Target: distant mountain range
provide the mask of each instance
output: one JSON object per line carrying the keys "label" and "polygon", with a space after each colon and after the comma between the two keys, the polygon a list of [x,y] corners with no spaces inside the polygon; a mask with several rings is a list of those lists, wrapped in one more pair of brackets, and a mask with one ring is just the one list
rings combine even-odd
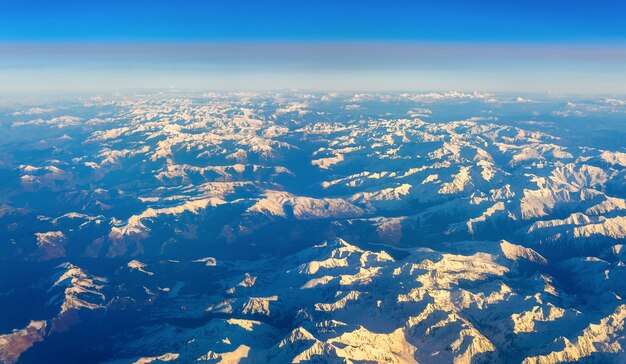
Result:
{"label": "distant mountain range", "polygon": [[617,99],[451,92],[354,94],[292,92],[191,94],[175,92],[86,98],[59,102],[11,104],[0,109],[0,244],[0,322],[0,363],[148,363],[152,362],[267,363],[308,362],[331,363],[508,363],[625,362],[626,292],[626,168],[626,101]]}

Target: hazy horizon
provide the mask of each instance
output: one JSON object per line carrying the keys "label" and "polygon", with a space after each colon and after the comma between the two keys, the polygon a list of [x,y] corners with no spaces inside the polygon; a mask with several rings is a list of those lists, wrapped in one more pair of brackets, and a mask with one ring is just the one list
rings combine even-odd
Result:
{"label": "hazy horizon", "polygon": [[618,1],[599,1],[591,5],[583,1],[506,3],[491,1],[468,3],[461,1],[437,2],[433,1],[413,2],[393,0],[383,5],[374,1],[359,2],[327,1],[290,3],[279,1],[260,3],[245,1],[218,3],[191,0],[174,3],[163,1],[124,1],[92,2],[66,1],[50,4],[32,1],[0,2],[0,93],[92,92],[171,87],[193,90],[272,90],[289,88],[338,91],[445,90],[508,92],[546,92],[596,94],[626,94],[626,26],[623,21],[626,5]]}
{"label": "hazy horizon", "polygon": [[388,41],[354,41],[318,42],[255,41],[247,42],[131,43],[66,43],[0,43],[0,92],[91,92],[175,88],[193,90],[258,90],[297,89],[343,91],[447,90],[507,92],[602,94],[626,94],[626,49],[615,45],[463,43]]}

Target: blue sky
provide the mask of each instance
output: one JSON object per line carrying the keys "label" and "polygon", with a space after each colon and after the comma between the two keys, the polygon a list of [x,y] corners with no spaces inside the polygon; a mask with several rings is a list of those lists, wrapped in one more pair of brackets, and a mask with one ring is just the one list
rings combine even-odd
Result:
{"label": "blue sky", "polygon": [[0,0],[0,39],[15,41],[201,41],[228,40],[389,40],[511,42],[531,41],[536,42],[626,42],[626,2],[617,0],[570,1],[530,0],[472,1],[405,1],[397,0],[375,1],[366,0],[352,1],[343,0],[265,1],[228,0],[224,1],[196,0],[114,0],[76,1]]}
{"label": "blue sky", "polygon": [[77,1],[0,0],[0,91],[69,88],[87,90],[156,87],[204,88],[208,89],[233,88],[416,89],[488,89],[504,91],[626,93],[626,1],[550,1],[546,0],[486,1],[345,1],[248,1],[238,0],[214,1],[139,0]]}

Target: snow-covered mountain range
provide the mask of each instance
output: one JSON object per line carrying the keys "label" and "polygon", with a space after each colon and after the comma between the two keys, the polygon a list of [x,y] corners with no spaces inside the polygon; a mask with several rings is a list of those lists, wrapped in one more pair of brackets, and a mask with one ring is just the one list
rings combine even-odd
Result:
{"label": "snow-covered mountain range", "polygon": [[626,101],[613,98],[590,99],[537,95],[504,95],[473,92],[357,94],[288,92],[190,94],[174,92],[84,98],[67,101],[6,103],[0,111],[0,312],[0,363],[73,362],[143,363],[160,362],[285,363],[289,362],[352,363],[541,363],[626,361],[626,249]]}

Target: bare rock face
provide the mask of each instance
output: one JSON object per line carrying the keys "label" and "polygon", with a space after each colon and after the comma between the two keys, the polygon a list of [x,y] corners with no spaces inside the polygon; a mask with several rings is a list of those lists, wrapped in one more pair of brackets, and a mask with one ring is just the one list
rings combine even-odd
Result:
{"label": "bare rock face", "polygon": [[43,340],[46,333],[46,321],[31,321],[28,326],[20,330],[16,330],[8,334],[0,335],[0,362],[10,364],[16,363],[21,354],[30,348],[35,343]]}

